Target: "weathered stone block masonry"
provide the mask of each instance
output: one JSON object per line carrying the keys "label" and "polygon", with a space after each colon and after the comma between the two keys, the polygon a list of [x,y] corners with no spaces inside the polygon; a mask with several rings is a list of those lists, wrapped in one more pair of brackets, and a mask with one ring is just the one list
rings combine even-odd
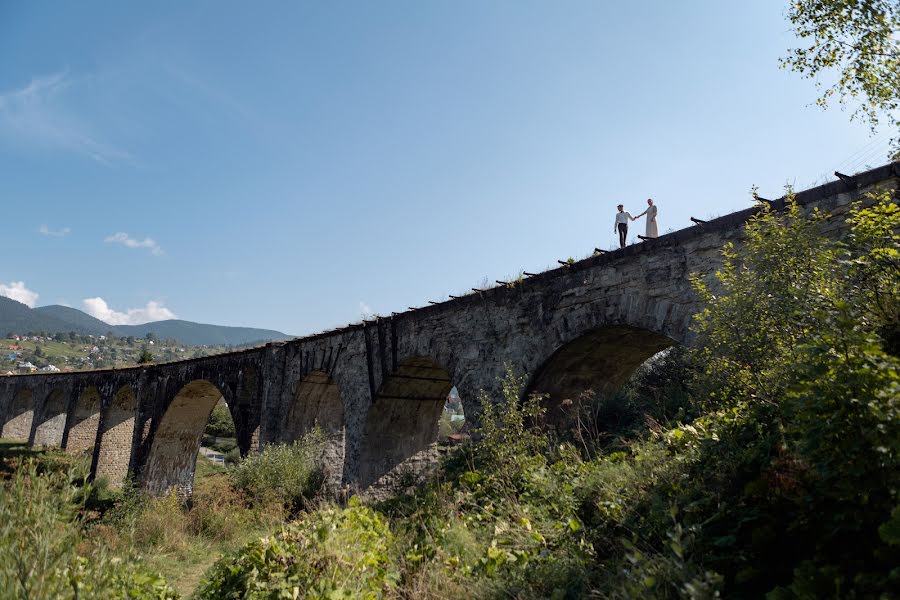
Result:
{"label": "weathered stone block masonry", "polygon": [[[223,396],[233,414],[243,455],[267,443],[294,440],[317,423],[329,433],[328,464],[331,479],[361,489],[380,484],[402,465],[420,457],[436,439],[438,419],[451,386],[458,387],[468,418],[477,418],[479,392],[500,399],[499,382],[508,364],[515,372],[530,374],[529,389],[549,393],[552,401],[575,396],[587,388],[599,393],[613,392],[646,358],[675,343],[691,343],[690,320],[699,307],[688,278],[695,273],[710,277],[721,263],[721,246],[730,241],[740,243],[744,223],[757,209],[753,208],[526,278],[512,285],[496,287],[430,306],[286,342],[194,360],[116,370],[0,377],[0,420],[2,436],[92,454],[92,473],[119,485],[129,472],[152,494],[175,488],[182,495],[190,494],[200,438],[214,404]],[[850,203],[875,190],[900,188],[900,163],[895,163],[798,193],[795,199],[806,209],[817,207],[832,214],[830,236],[845,233],[842,216]],[[772,202],[782,209],[784,200]]]}

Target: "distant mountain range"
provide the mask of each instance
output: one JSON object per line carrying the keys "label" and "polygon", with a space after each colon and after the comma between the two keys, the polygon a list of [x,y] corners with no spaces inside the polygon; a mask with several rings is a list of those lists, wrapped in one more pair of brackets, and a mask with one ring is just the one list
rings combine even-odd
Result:
{"label": "distant mountain range", "polygon": [[51,305],[32,309],[17,301],[0,296],[0,336],[10,332],[21,334],[32,332],[62,333],[74,331],[80,334],[105,335],[110,332],[119,337],[143,337],[152,332],[159,339],[174,339],[185,345],[241,345],[287,339],[292,337],[278,331],[252,328],[211,325],[179,320],[166,320],[137,325],[110,325],[77,309],[59,305]]}

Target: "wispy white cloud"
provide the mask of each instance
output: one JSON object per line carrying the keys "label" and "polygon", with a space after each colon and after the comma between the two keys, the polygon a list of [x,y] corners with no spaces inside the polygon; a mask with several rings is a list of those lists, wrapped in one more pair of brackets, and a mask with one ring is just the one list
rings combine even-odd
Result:
{"label": "wispy white cloud", "polygon": [[103,164],[131,160],[127,152],[99,139],[93,128],[84,118],[72,113],[67,107],[66,96],[73,83],[72,78],[65,72],[34,78],[24,87],[0,92],[0,137],[32,145],[77,153]]}
{"label": "wispy white cloud", "polygon": [[67,235],[71,233],[71,228],[67,227],[64,227],[58,230],[54,230],[49,228],[46,224],[42,224],[39,229],[39,233],[46,236],[57,237],[62,237]]}
{"label": "wispy white cloud", "polygon": [[102,297],[83,299],[82,304],[84,311],[90,315],[111,325],[133,325],[162,320],[173,319],[177,316],[161,303],[156,301],[149,301],[144,307],[127,309],[123,312],[112,309]]}
{"label": "wispy white cloud", "polygon": [[23,281],[12,281],[8,284],[0,283],[0,296],[4,296],[20,302],[32,308],[36,305],[39,295],[38,293],[28,288]]}
{"label": "wispy white cloud", "polygon": [[197,106],[206,111],[211,103],[217,105],[230,114],[230,121],[236,121],[242,124],[250,132],[267,136],[273,134],[276,130],[271,124],[249,105],[240,101],[232,94],[191,70],[184,65],[178,65],[176,60],[162,65],[164,72],[168,74],[180,88],[179,93],[187,90],[200,97]]}
{"label": "wispy white cloud", "polygon": [[359,301],[359,308],[364,319],[369,318],[375,316],[375,313],[367,303],[363,301]]}
{"label": "wispy white cloud", "polygon": [[142,240],[130,237],[127,233],[122,232],[118,232],[105,238],[104,242],[111,243],[117,243],[125,246],[129,248],[145,248],[150,250],[151,254],[158,256],[165,254],[160,246],[151,238],[147,237]]}

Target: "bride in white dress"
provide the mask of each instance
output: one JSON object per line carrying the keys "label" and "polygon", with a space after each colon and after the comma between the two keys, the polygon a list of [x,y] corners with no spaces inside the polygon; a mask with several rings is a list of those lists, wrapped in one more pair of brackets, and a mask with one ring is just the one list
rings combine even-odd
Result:
{"label": "bride in white dress", "polygon": [[654,204],[652,198],[647,200],[648,207],[644,212],[634,217],[635,220],[645,215],[647,216],[646,231],[644,238],[658,238],[658,230],[656,218],[657,214],[657,206]]}

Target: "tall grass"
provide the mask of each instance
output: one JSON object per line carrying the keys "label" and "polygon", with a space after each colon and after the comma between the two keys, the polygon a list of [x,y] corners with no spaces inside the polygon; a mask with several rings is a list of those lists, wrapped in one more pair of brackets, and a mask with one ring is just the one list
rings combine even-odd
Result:
{"label": "tall grass", "polygon": [[83,466],[67,464],[66,457],[51,453],[36,459],[14,459],[16,465],[10,477],[0,484],[0,597],[12,599],[41,598],[175,598],[175,593],[163,579],[138,562],[113,558],[106,548],[94,545],[86,534],[85,523],[92,515],[87,508],[94,491],[86,482]]}

